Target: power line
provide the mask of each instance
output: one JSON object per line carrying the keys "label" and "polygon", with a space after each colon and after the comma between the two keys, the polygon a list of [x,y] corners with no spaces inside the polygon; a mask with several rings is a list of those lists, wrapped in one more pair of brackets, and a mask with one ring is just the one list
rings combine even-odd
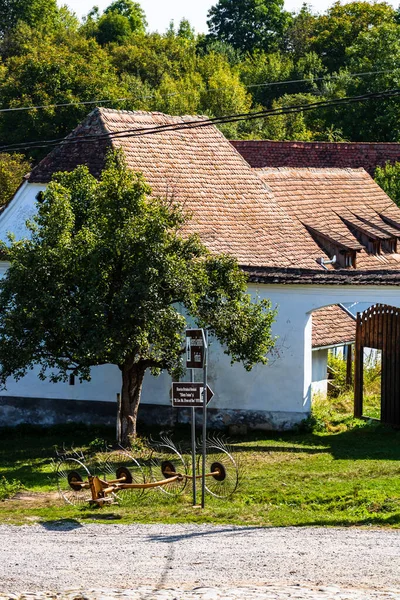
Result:
{"label": "power line", "polygon": [[344,76],[353,77],[366,76],[376,74],[385,74],[397,72],[400,69],[395,69],[393,70],[388,70],[372,71],[357,73],[345,73],[334,75],[336,74],[330,74],[320,77],[314,77],[301,79],[280,81],[276,82],[269,82],[258,84],[252,84],[245,86],[248,88],[283,85],[281,84],[290,84],[306,82],[322,81],[330,78],[335,79],[339,79]]}
{"label": "power line", "polygon": [[381,92],[374,92],[358,96],[344,98],[328,101],[321,101],[304,105],[297,105],[290,107],[283,107],[250,113],[241,113],[219,117],[193,120],[179,123],[172,123],[151,127],[129,129],[97,135],[92,134],[79,137],[70,136],[66,138],[62,138],[51,140],[40,140],[33,142],[18,143],[2,146],[0,147],[0,151],[8,151],[25,150],[63,145],[96,142],[105,139],[110,140],[156,134],[165,131],[179,131],[188,129],[192,129],[214,125],[237,122],[281,115],[292,114],[323,108],[346,105],[373,99],[380,99],[396,97],[400,95],[400,89],[394,89]]}
{"label": "power line", "polygon": [[[72,106],[104,104],[114,102],[128,102],[133,99],[126,96],[122,98],[108,99],[102,99],[87,101],[79,101],[41,105],[34,105],[23,107],[18,107],[0,108],[0,113],[5,113],[38,110],[50,108],[59,108]],[[274,86],[299,83],[307,82],[322,81],[331,78],[336,79],[341,78],[343,74],[334,75],[329,74],[324,76],[290,80],[286,80],[245,85],[246,88],[270,87]],[[357,73],[345,73],[344,75],[351,77],[367,76],[372,75],[394,73],[400,69],[388,70],[372,71]],[[204,92],[213,92],[228,89],[228,86],[216,88],[207,88]],[[186,94],[175,91],[174,93],[164,94],[164,97],[181,96]],[[155,96],[156,92],[140,96],[141,99],[148,99]]]}

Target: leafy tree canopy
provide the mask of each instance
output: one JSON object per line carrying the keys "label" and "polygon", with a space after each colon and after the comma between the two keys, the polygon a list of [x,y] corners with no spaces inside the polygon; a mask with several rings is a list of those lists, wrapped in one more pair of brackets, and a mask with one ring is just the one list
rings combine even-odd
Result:
{"label": "leafy tree canopy", "polygon": [[223,345],[233,361],[241,361],[247,370],[257,363],[266,363],[268,353],[275,343],[269,331],[275,315],[268,301],[252,302],[246,290],[246,278],[234,259],[226,255],[211,255],[196,235],[182,237],[181,230],[187,218],[180,208],[165,200],[149,197],[150,190],[142,177],[128,170],[120,153],[111,153],[99,182],[82,166],[71,173],[59,173],[53,179],[39,204],[37,217],[29,226],[32,239],[3,245],[2,250],[8,254],[11,265],[0,285],[0,380],[4,385],[9,376],[20,377],[35,364],[41,364],[41,377],[49,376],[53,381],[65,380],[71,371],[83,379],[90,379],[90,367],[108,363],[118,365],[122,375],[120,415],[121,441],[126,442],[128,434],[134,434],[143,378],[147,368],[156,374],[163,370],[173,373],[181,364],[186,312],[199,326],[205,326]]}
{"label": "leafy tree canopy", "polygon": [[22,21],[30,26],[39,28],[45,26],[50,27],[55,21],[58,11],[56,0],[0,0],[0,38],[15,27],[18,22]]}
{"label": "leafy tree canopy", "polygon": [[22,154],[14,154],[0,153],[0,206],[2,206],[10,200],[19,186],[24,175],[28,173],[30,169],[30,165]]}
{"label": "leafy tree canopy", "polygon": [[387,2],[373,2],[361,1],[359,2],[352,2],[343,5],[339,2],[335,2],[325,15],[319,16],[315,21],[315,27],[312,39],[312,47],[323,59],[325,65],[332,71],[336,71],[346,63],[346,49],[355,42],[360,34],[370,31],[375,27],[384,23],[394,22],[396,12]]}
{"label": "leafy tree canopy", "polygon": [[139,3],[129,0],[116,0],[105,9],[104,13],[100,16],[98,8],[94,7],[87,17],[83,30],[88,37],[95,37],[101,46],[111,43],[121,44],[126,40],[134,33],[139,33],[144,34],[147,24],[145,14]]}
{"label": "leafy tree canopy", "polygon": [[283,10],[283,0],[219,0],[217,4],[210,9],[208,16],[209,35],[211,39],[220,39],[243,51],[251,51],[257,48],[267,51],[277,47],[289,20],[289,14]]}
{"label": "leafy tree canopy", "polygon": [[400,162],[391,163],[388,161],[384,167],[377,167],[375,171],[374,178],[377,183],[398,206],[400,206]]}
{"label": "leafy tree canopy", "polygon": [[[107,98],[111,99],[129,95],[129,92],[119,80],[107,53],[98,46],[95,41],[73,36],[65,39],[62,44],[53,44],[51,40],[45,39],[33,46],[30,51],[17,56],[10,57],[5,63],[5,69],[0,71],[0,95],[2,108],[12,107],[46,105],[71,103],[88,100]],[[5,113],[0,114],[0,134],[3,142],[14,143],[20,141],[32,141],[62,136],[73,129],[79,121],[85,117],[88,111],[87,106],[78,104],[74,106],[62,106],[56,109],[50,105],[47,109]]]}

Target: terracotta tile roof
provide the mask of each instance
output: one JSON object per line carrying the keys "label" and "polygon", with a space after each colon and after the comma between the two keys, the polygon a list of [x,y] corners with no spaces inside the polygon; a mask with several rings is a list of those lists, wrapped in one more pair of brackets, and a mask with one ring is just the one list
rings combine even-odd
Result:
{"label": "terracotta tile roof", "polygon": [[339,305],[332,305],[312,312],[312,348],[319,348],[333,346],[353,342],[355,341],[356,329],[356,320],[344,309]]}
{"label": "terracotta tile roof", "polygon": [[[157,196],[168,197],[182,204],[192,217],[184,230],[198,233],[211,251],[228,253],[236,257],[241,265],[253,267],[265,274],[265,269],[284,272],[283,279],[289,281],[291,273],[295,279],[299,279],[299,268],[304,271],[303,276],[308,279],[326,271],[316,261],[322,257],[330,258],[332,254],[326,247],[330,236],[342,249],[357,253],[357,269],[381,271],[400,270],[400,255],[388,252],[375,257],[365,250],[361,229],[369,229],[382,234],[384,240],[400,227],[400,211],[364,171],[333,169],[252,169],[215,126],[209,125],[187,129],[185,123],[194,123],[205,117],[174,117],[158,113],[119,111],[101,108],[93,111],[67,138],[70,143],[59,144],[30,174],[29,181],[47,183],[55,171],[70,171],[79,164],[87,164],[93,175],[98,176],[103,168],[106,152],[111,147],[122,148],[130,168],[142,172]],[[350,219],[356,220],[359,228],[355,229],[343,220],[344,213]],[[154,127],[164,126],[154,134]]]}
{"label": "terracotta tile roof", "polygon": [[[400,223],[400,210],[366,172],[362,169],[320,169],[267,168],[255,170],[272,191],[278,202],[293,219],[298,219],[321,247],[329,255],[327,248],[331,246],[331,256],[338,252],[332,247],[335,243],[339,251],[347,249],[354,252],[357,269],[400,269],[400,255],[386,246],[386,242],[400,238],[400,227],[396,228],[396,223]],[[369,246],[370,240],[379,240],[381,244],[381,254],[374,254]],[[338,259],[337,267],[343,266]]]}
{"label": "terracotta tile roof", "polygon": [[[53,172],[60,170],[72,170],[77,164],[86,163],[94,175],[98,174],[109,144],[123,149],[129,166],[136,171],[141,171],[152,188],[154,195],[167,196],[182,204],[193,216],[186,229],[197,232],[211,251],[230,253],[243,265],[290,266],[299,260],[307,268],[315,268],[315,255],[320,253],[318,247],[299,222],[292,219],[278,203],[261,180],[215,126],[209,126],[185,130],[166,130],[150,135],[140,135],[107,139],[94,145],[89,143],[63,145],[52,152],[32,171],[29,180],[35,182],[48,182]],[[71,135],[80,137],[95,132],[119,133],[128,130],[133,133],[138,128],[149,130],[158,125],[176,126],[188,121],[196,121],[199,117],[173,117],[158,113],[119,111],[97,108]]]}
{"label": "terracotta tile roof", "polygon": [[400,143],[350,142],[303,142],[299,141],[241,140],[231,142],[252,167],[258,168],[269,167],[293,167],[332,168],[363,168],[373,176],[376,166],[384,166],[386,162],[400,162]]}

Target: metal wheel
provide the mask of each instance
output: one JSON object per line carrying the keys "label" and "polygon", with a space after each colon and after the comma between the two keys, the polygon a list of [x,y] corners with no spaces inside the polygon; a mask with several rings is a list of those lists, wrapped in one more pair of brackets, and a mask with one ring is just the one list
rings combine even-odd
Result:
{"label": "metal wheel", "polygon": [[[125,477],[125,483],[145,484],[145,475],[139,463],[128,451],[121,448],[117,450],[112,451],[105,456],[100,466],[101,473],[100,477],[108,481]],[[144,492],[145,489],[135,488],[133,489],[122,489],[117,491],[113,494],[119,505],[128,505],[137,502]]]}
{"label": "metal wheel", "polygon": [[[158,481],[170,478],[178,474],[187,475],[187,467],[183,457],[171,440],[166,438],[159,442],[154,447],[150,462],[151,468],[151,477],[152,481]],[[182,494],[186,486],[187,480],[185,476],[180,480],[176,480],[158,488],[162,492],[171,496],[176,496]]]}
{"label": "metal wheel", "polygon": [[[205,463],[206,473],[215,473],[213,475],[206,477],[205,485],[207,492],[213,496],[221,499],[230,497],[237,489],[239,482],[239,471],[237,463],[222,441],[213,439],[207,442],[206,465]],[[198,472],[202,473],[202,461],[201,448],[199,448],[198,467]]]}
{"label": "metal wheel", "polygon": [[80,485],[81,482],[88,482],[88,478],[90,473],[86,466],[79,459],[71,457],[67,457],[60,460],[56,468],[57,485],[60,496],[67,504],[76,505],[81,505],[91,500],[91,492],[89,486],[85,487]]}

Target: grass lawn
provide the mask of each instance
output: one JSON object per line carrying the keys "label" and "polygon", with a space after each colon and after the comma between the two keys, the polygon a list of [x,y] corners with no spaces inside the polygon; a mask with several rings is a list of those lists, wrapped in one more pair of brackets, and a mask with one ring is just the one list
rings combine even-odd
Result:
{"label": "grass lawn", "polygon": [[[321,424],[328,409],[324,406],[315,420],[313,432],[280,434],[266,433],[251,434],[245,438],[232,440],[232,448],[240,464],[241,480],[239,489],[230,500],[220,500],[207,496],[205,509],[193,508],[191,504],[191,487],[189,483],[183,495],[175,498],[154,490],[146,491],[139,502],[132,502],[125,506],[112,505],[101,509],[65,505],[57,496],[55,483],[53,479],[55,446],[81,448],[87,455],[95,451],[99,439],[113,440],[113,430],[89,428],[79,426],[43,429],[24,427],[0,432],[0,497],[12,496],[0,502],[0,523],[27,523],[72,520],[81,522],[146,523],[213,523],[261,526],[350,525],[400,527],[400,432],[371,423],[357,422],[346,416],[329,413],[329,426]],[[174,440],[189,444],[188,429],[173,434]],[[16,497],[12,497],[19,487],[18,481],[23,485]]]}

